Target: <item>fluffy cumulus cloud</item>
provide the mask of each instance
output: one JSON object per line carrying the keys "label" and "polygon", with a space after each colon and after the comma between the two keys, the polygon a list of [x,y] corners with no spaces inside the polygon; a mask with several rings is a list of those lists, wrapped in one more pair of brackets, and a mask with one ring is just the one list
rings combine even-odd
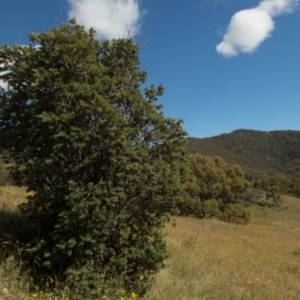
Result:
{"label": "fluffy cumulus cloud", "polygon": [[275,24],[272,18],[282,14],[293,12],[295,8],[298,4],[299,0],[262,0],[257,7],[240,11],[233,16],[221,43],[217,45],[216,49],[218,53],[224,56],[229,57],[238,55],[240,53],[250,53],[256,50],[261,43],[270,36],[275,27]]}
{"label": "fluffy cumulus cloud", "polygon": [[139,30],[139,25],[142,13],[138,0],[67,0],[70,6],[69,13],[69,18],[75,17],[78,23],[84,25],[86,29],[93,27],[97,32],[98,38],[103,39],[121,38],[135,35]]}

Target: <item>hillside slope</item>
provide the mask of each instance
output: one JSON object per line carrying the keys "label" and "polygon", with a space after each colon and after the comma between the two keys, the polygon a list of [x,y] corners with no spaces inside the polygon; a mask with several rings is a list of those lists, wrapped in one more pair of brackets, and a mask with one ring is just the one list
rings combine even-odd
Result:
{"label": "hillside slope", "polygon": [[223,134],[209,138],[188,138],[190,152],[199,152],[204,155],[217,156],[221,156],[229,163],[236,163],[247,169],[254,169],[265,172],[278,172],[284,174],[289,174],[300,177],[300,131],[294,131],[290,130],[284,131],[272,131],[268,132],[240,129],[228,134]]}

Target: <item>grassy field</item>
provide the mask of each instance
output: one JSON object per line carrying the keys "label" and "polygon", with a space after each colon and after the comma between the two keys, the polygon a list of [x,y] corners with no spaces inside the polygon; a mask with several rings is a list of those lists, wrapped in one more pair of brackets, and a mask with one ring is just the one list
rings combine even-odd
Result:
{"label": "grassy field", "polygon": [[[269,208],[253,207],[249,208],[252,218],[250,224],[245,226],[225,223],[214,220],[200,220],[189,218],[176,218],[176,227],[168,225],[166,229],[167,239],[171,254],[166,267],[156,276],[156,283],[146,296],[146,300],[167,300],[220,299],[225,300],[246,299],[277,300],[300,299],[300,199],[284,196],[281,208]],[[58,297],[27,292],[28,282],[26,276],[18,277],[17,268],[12,261],[8,260],[0,265],[0,300],[9,299],[70,299],[65,292]],[[25,190],[11,187],[0,187],[0,210],[13,210],[18,203],[24,201],[25,195]]]}
{"label": "grassy field", "polygon": [[148,299],[176,299],[180,300],[205,299],[262,299],[279,299],[300,299],[300,199],[284,196],[282,208],[267,208],[253,207],[249,208],[252,218],[250,224],[245,226],[229,224],[213,220],[200,220],[185,218],[176,218],[177,227],[167,226],[168,242],[172,255],[168,262],[168,266],[158,274],[156,284],[148,295]]}

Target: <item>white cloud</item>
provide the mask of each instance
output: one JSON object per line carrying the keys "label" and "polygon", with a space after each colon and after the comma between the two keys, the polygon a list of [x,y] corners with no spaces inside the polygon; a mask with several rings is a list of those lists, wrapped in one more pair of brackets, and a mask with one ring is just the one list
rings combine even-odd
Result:
{"label": "white cloud", "polygon": [[262,0],[257,7],[240,11],[235,14],[232,18],[221,43],[216,46],[216,49],[218,53],[226,57],[236,56],[240,53],[250,53],[256,50],[262,42],[270,36],[275,27],[272,17],[278,16],[285,13],[292,13],[300,0]]}
{"label": "white cloud", "polygon": [[299,2],[299,0],[265,0],[261,1],[258,7],[260,9],[266,12],[272,16],[277,16],[286,13],[292,13],[298,4]]}
{"label": "white cloud", "polygon": [[272,19],[269,14],[263,11],[256,8],[245,10],[236,13],[232,18],[230,24],[227,29],[227,31],[223,38],[223,40],[217,47],[217,51],[221,54],[225,56],[233,56],[238,55],[239,52],[253,52],[260,44],[264,40],[268,37],[274,28],[274,23]]}
{"label": "white cloud", "polygon": [[140,8],[138,0],[67,0],[70,6],[69,14],[69,18],[75,17],[78,23],[84,25],[86,29],[93,27],[97,32],[97,37],[103,39],[121,38],[134,35],[139,32],[139,23],[141,18],[142,12]]}

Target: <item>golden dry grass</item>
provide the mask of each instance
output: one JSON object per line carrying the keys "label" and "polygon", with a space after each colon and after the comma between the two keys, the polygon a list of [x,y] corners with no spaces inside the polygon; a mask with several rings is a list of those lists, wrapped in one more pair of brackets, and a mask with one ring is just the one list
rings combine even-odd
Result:
{"label": "golden dry grass", "polygon": [[146,299],[172,299],[176,300],[211,299],[233,300],[238,299],[275,300],[300,299],[300,199],[285,196],[282,208],[278,209],[252,207],[253,221],[247,226],[224,223],[214,220],[207,221],[188,218],[176,218],[177,227],[167,226],[168,235],[167,239],[172,255],[168,262],[168,266],[158,274],[156,284],[148,294]]}
{"label": "golden dry grass", "polygon": [[249,209],[251,216],[251,224],[259,225],[264,226],[271,229],[275,229],[299,232],[300,220],[300,199],[298,198],[287,196],[282,196],[283,202],[280,208],[272,208],[255,206],[251,206]]}
{"label": "golden dry grass", "polygon": [[25,201],[26,201],[26,195],[27,195],[25,187],[5,186],[0,186],[0,210],[15,210],[17,206]]}
{"label": "golden dry grass", "polygon": [[[269,208],[251,207],[252,220],[249,225],[235,225],[212,220],[200,220],[189,218],[176,218],[177,227],[168,225],[165,231],[168,233],[167,240],[172,256],[167,260],[167,267],[156,276],[156,282],[145,298],[149,300],[185,300],[204,299],[233,300],[238,299],[277,300],[300,299],[300,199],[289,197],[284,197],[283,207],[274,209]],[[18,277],[18,270],[14,265],[13,259],[0,264],[0,299],[71,299],[65,292],[59,296],[38,294],[34,292],[28,293],[28,280],[26,276]],[[24,201],[26,193],[24,189],[12,187],[0,187],[0,208],[15,209],[16,205]]]}

